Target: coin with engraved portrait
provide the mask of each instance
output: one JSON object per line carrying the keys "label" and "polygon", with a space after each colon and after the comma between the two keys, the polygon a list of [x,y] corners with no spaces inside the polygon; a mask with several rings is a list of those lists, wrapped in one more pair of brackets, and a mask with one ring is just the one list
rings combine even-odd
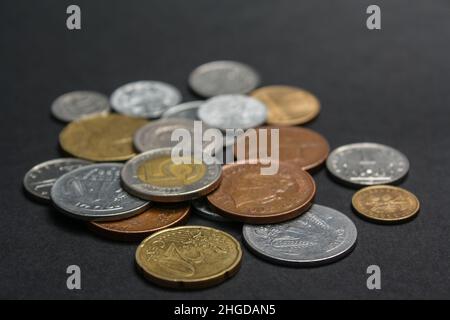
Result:
{"label": "coin with engraved portrait", "polygon": [[97,92],[89,91],[74,91],[62,95],[55,100],[51,106],[51,110],[54,117],[64,122],[68,122],[96,114],[103,113],[108,113],[110,109],[110,105],[107,96]]}
{"label": "coin with engraved portrait", "polygon": [[205,102],[200,100],[198,101],[193,101],[187,102],[174,106],[170,108],[162,114],[161,118],[182,118],[194,120],[198,120],[197,114],[199,106]]}
{"label": "coin with engraved portrait", "polygon": [[206,197],[202,197],[191,201],[195,213],[204,218],[209,220],[221,222],[228,222],[233,221],[229,219],[216,212],[215,208],[210,205]]}

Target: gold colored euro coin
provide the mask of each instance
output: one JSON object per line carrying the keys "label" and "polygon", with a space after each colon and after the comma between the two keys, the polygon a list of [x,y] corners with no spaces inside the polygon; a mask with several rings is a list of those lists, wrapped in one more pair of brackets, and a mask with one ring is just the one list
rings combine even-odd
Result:
{"label": "gold colored euro coin", "polygon": [[212,228],[201,226],[184,226],[163,230],[148,237],[138,246],[135,257],[138,267],[150,281],[162,286],[182,289],[209,287],[220,283],[233,276],[239,269],[242,256],[241,246],[235,238],[225,232]]}
{"label": "gold colored euro coin", "polygon": [[75,121],[66,126],[61,133],[59,138],[62,149],[66,152],[76,157],[92,161],[102,162],[117,161],[125,161],[135,156],[135,152],[133,148],[133,136],[136,130],[149,122],[143,119],[133,118],[121,115],[113,114],[105,115],[95,116]]}

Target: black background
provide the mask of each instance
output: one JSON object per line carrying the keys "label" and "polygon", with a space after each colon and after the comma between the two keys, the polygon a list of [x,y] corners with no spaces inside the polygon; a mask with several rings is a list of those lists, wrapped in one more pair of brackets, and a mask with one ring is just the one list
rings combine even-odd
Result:
{"label": "black background", "polygon": [[[235,0],[155,1],[33,1],[1,0],[0,5],[0,117],[1,121],[0,226],[0,298],[127,298],[235,299],[398,298],[448,298],[450,283],[449,149],[450,145],[450,2],[445,0],[413,1],[404,0],[250,1]],[[248,63],[260,72],[264,84],[288,84],[306,88],[319,96],[323,108],[319,118],[308,126],[325,135],[333,148],[350,142],[369,141],[384,143],[399,149],[409,157],[411,164],[410,177],[401,185],[417,195],[423,204],[419,216],[410,223],[394,226],[382,226],[363,221],[351,212],[350,201],[354,191],[332,182],[323,169],[314,176],[318,187],[316,202],[345,212],[357,224],[359,239],[355,251],[342,261],[319,268],[301,269],[276,266],[257,259],[245,249],[241,270],[235,277],[219,286],[202,291],[184,292],[161,289],[144,280],[134,268],[135,245],[111,242],[91,234],[84,225],[63,216],[49,207],[26,199],[21,185],[24,172],[37,163],[60,156],[58,149],[58,134],[64,125],[50,117],[50,103],[61,93],[81,89],[97,90],[108,94],[124,83],[136,80],[161,80],[175,85],[182,91],[185,101],[196,99],[187,89],[187,76],[195,66],[216,59],[231,59]],[[382,10],[382,31],[369,31],[366,27],[366,9],[369,4],[379,4]],[[66,27],[66,9],[69,4],[79,4],[82,11],[82,31],[69,31]],[[82,291],[69,291],[66,287],[66,267],[72,264],[80,265],[82,272]],[[382,273],[382,290],[372,292],[366,288],[366,268],[373,264],[380,265]],[[218,226],[241,239],[240,226],[215,224],[193,216],[189,223]]]}

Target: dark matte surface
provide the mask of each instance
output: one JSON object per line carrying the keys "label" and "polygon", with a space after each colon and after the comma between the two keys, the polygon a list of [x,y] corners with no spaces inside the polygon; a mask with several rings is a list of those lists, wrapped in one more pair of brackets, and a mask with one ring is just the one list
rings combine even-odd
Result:
{"label": "dark matte surface", "polygon": [[[215,1],[206,0],[186,1],[33,1],[1,0],[0,5],[0,105],[1,111],[0,248],[0,298],[142,298],[151,299],[174,298],[192,299],[243,298],[271,299],[352,298],[449,298],[450,280],[449,206],[450,114],[450,3],[446,0],[414,1],[404,0],[376,1],[382,8],[382,31],[368,31],[365,26],[365,10],[372,1],[247,1],[237,0]],[[24,173],[36,163],[60,156],[57,145],[57,137],[63,125],[50,117],[50,103],[63,92],[80,89],[91,89],[109,94],[118,86],[133,80],[148,79],[167,81],[181,89],[185,100],[194,100],[186,85],[188,73],[200,63],[218,59],[233,59],[248,63],[260,71],[264,84],[285,84],[302,86],[317,94],[324,106],[320,118],[308,126],[325,135],[333,148],[350,142],[371,141],[388,144],[404,152],[411,161],[410,175],[402,185],[416,194],[423,204],[418,218],[404,225],[381,226],[361,220],[349,209],[353,191],[331,181],[324,170],[314,175],[318,186],[317,202],[341,210],[356,223],[359,233],[359,241],[354,253],[338,263],[314,269],[296,269],[272,265],[256,258],[245,249],[241,271],[231,280],[215,288],[188,293],[160,289],[147,282],[136,272],[133,261],[136,245],[111,242],[95,236],[85,226],[25,197],[21,184]],[[71,33],[65,28],[66,6],[74,2],[82,6],[83,30]],[[73,263],[82,268],[82,291],[67,291],[65,268]],[[372,264],[380,265],[382,272],[382,291],[374,292],[366,288],[366,267]],[[194,217],[189,223],[219,226],[241,239],[240,227],[211,223]]]}

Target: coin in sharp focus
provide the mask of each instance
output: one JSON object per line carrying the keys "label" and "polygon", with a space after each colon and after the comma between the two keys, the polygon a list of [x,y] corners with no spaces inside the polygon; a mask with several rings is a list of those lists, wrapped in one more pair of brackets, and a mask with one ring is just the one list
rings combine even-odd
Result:
{"label": "coin in sharp focus", "polygon": [[35,166],[28,171],[25,176],[23,182],[25,188],[30,194],[39,199],[46,201],[50,201],[50,190],[57,179],[64,174],[83,166],[91,164],[91,162],[84,160],[72,158],[63,158],[59,159],[55,159],[43,162]]}
{"label": "coin in sharp focus", "polygon": [[296,266],[315,266],[332,262],[342,258],[354,248],[357,238],[357,230],[354,224],[347,216],[332,208],[314,204],[306,213],[295,219],[283,223],[267,225],[244,225],[243,230],[243,237],[245,242],[252,251],[259,256],[272,262],[282,264]]}
{"label": "coin in sharp focus", "polygon": [[126,218],[142,212],[146,210],[149,204],[148,202],[134,197],[130,195],[121,188],[120,177],[120,172],[123,166],[122,164],[114,163],[103,163],[90,165],[79,168],[65,174],[56,181],[51,190],[51,198],[57,209],[66,214],[77,219],[105,221],[118,220]]}
{"label": "coin in sharp focus", "polygon": [[161,118],[184,118],[194,120],[198,120],[197,114],[199,106],[205,102],[200,100],[198,101],[193,101],[187,102],[174,106],[170,108],[162,114]]}
{"label": "coin in sharp focus", "polygon": [[193,207],[195,212],[200,216],[206,219],[214,221],[223,222],[228,222],[233,221],[229,219],[216,212],[215,208],[210,205],[206,197],[202,197],[191,201],[191,203]]}
{"label": "coin in sharp focus", "polygon": [[185,203],[172,205],[154,205],[142,213],[123,220],[107,222],[90,222],[90,225],[93,230],[106,237],[111,238],[116,240],[131,241],[141,240],[153,233],[168,228],[183,224],[189,216],[190,209],[190,205]]}
{"label": "coin in sharp focus", "polygon": [[176,160],[183,163],[175,163],[171,156],[171,148],[161,148],[152,150],[142,153],[128,161],[123,168],[121,175],[124,188],[129,192],[139,197],[144,199],[162,202],[177,202],[191,200],[205,195],[216,189],[221,180],[222,169],[220,164],[206,154],[203,154],[203,159],[198,159],[191,156],[180,157]]}
{"label": "coin in sharp focus", "polygon": [[145,239],[137,248],[135,259],[139,268],[150,281],[162,286],[183,289],[203,288],[219,284],[234,275],[239,269],[242,256],[241,246],[237,240],[227,233],[216,229],[202,226],[184,226],[164,230],[154,234]]}
{"label": "coin in sharp focus", "polygon": [[294,125],[303,124],[312,120],[320,113],[320,102],[313,94],[305,90],[296,87],[277,85],[261,87],[253,92],[249,95],[261,101],[266,105],[268,112],[267,123],[274,125]]}
{"label": "coin in sharp focus", "polygon": [[364,188],[355,193],[352,199],[353,208],[364,217],[370,220],[377,222],[391,223],[407,221],[415,217],[419,210],[420,204],[416,196],[410,192],[402,188],[384,185],[377,186],[372,186]]}
{"label": "coin in sharp focus", "polygon": [[[256,137],[258,142],[255,150],[248,151],[251,145],[245,143],[246,135],[238,137],[234,147],[235,149],[234,155],[240,160],[249,159],[249,157],[258,158],[262,155],[273,156],[271,148],[272,144],[272,134],[271,130],[277,129],[279,134],[279,139],[278,144],[274,145],[278,147],[279,161],[287,162],[300,167],[306,170],[312,170],[321,166],[325,161],[329,152],[329,145],[326,139],[318,133],[309,129],[297,127],[270,127],[261,127],[256,129]],[[267,144],[259,144],[260,136],[266,136]],[[241,150],[238,154],[238,145]]]}
{"label": "coin in sharp focus", "polygon": [[238,163],[225,165],[223,169],[223,178],[219,188],[207,196],[210,203],[222,214],[236,220],[254,224],[275,223],[291,219],[305,212],[312,204],[316,189],[314,180],[306,171],[286,163],[280,162],[278,172],[272,175],[261,175],[261,168],[266,166],[259,164]]}
{"label": "coin in sharp focus", "polygon": [[68,122],[79,119],[86,116],[103,113],[108,113],[110,109],[110,105],[107,96],[97,92],[89,91],[74,91],[62,95],[53,102],[51,109],[53,116],[61,121]]}
{"label": "coin in sharp focus", "polygon": [[111,96],[111,103],[112,107],[115,111],[132,117],[153,118],[158,118],[168,109],[180,103],[181,99],[181,93],[173,86],[164,82],[154,81],[138,81],[130,83],[124,85],[115,90]]}
{"label": "coin in sharp focus", "polygon": [[331,174],[343,182],[355,186],[360,186],[395,183],[405,177],[409,169],[409,162],[405,155],[391,147],[376,143],[355,143],[339,147],[331,152],[326,163],[328,169]]}
{"label": "coin in sharp focus", "polygon": [[68,124],[61,133],[59,138],[62,149],[66,152],[76,157],[97,162],[120,161],[128,160],[135,155],[133,144],[133,136],[136,130],[149,122],[141,119],[114,114],[109,114],[81,119]]}
{"label": "coin in sharp focus", "polygon": [[193,91],[204,97],[212,97],[217,95],[230,94],[245,94],[256,88],[259,84],[260,78],[256,71],[248,65],[239,62],[229,61],[215,61],[206,63],[198,67],[190,74],[188,82]]}
{"label": "coin in sharp focus", "polygon": [[198,116],[204,123],[211,127],[223,130],[230,129],[246,129],[255,127],[261,125],[265,122],[267,113],[265,105],[256,99],[242,95],[235,94],[233,95],[222,95],[211,98],[199,107]]}

